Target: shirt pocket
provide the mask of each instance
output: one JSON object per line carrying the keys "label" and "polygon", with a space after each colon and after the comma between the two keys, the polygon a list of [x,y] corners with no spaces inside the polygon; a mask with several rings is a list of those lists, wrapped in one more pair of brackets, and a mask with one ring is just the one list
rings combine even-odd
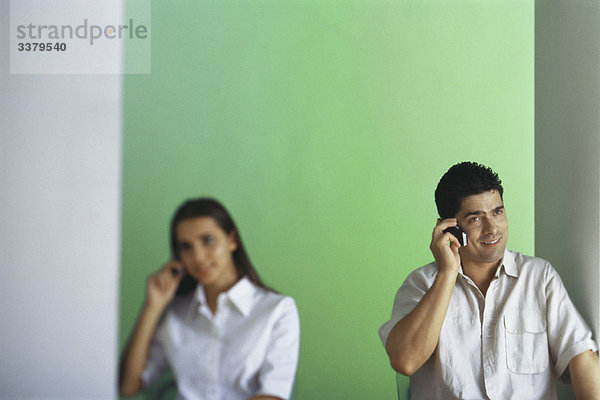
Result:
{"label": "shirt pocket", "polygon": [[504,315],[505,340],[507,367],[512,373],[529,374],[533,374],[545,372],[549,367],[549,354],[545,319],[537,313],[517,311],[513,313]]}

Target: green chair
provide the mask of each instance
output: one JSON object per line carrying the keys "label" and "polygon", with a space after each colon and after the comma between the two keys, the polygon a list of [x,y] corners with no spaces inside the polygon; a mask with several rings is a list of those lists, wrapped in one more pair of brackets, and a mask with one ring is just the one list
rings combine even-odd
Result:
{"label": "green chair", "polygon": [[171,371],[172,370],[168,370],[154,383],[145,390],[144,394],[146,400],[172,400],[176,399],[177,395],[177,386],[173,375]]}
{"label": "green chair", "polygon": [[396,373],[396,382],[397,394],[398,400],[410,400],[411,396],[410,395],[410,387],[407,388],[405,394],[402,389],[403,385],[402,382],[405,377],[403,375]]}

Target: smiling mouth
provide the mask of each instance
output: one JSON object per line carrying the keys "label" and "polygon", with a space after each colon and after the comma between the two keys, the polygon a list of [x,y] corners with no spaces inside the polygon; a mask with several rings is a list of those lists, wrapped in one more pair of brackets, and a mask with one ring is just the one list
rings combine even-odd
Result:
{"label": "smiling mouth", "polygon": [[481,242],[482,244],[487,245],[494,245],[498,243],[499,243],[499,242],[501,238],[497,238],[497,239],[489,241],[485,241]]}
{"label": "smiling mouth", "polygon": [[196,266],[194,269],[195,272],[200,274],[204,274],[208,272],[212,269],[212,264],[208,264],[206,265]]}

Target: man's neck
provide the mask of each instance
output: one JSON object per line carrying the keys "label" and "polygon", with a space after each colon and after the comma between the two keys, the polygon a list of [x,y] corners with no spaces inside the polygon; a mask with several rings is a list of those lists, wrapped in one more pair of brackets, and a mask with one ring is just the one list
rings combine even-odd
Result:
{"label": "man's neck", "polygon": [[490,284],[494,278],[496,271],[502,260],[497,261],[499,262],[491,263],[483,263],[485,264],[477,263],[467,263],[462,265],[463,273],[469,277],[475,284],[479,289],[484,296],[486,295],[488,289]]}

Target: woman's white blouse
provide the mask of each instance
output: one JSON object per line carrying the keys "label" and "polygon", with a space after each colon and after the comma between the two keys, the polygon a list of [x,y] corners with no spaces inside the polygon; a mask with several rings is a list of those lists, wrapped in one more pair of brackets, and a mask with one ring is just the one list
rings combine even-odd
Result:
{"label": "woman's white blouse", "polygon": [[212,314],[207,304],[204,291],[200,284],[194,292],[182,297],[176,297],[159,323],[152,343],[142,381],[146,387],[169,366],[176,378],[180,399],[215,400],[244,400],[257,395],[267,395],[288,399],[291,393],[297,365],[299,345],[299,318],[295,303],[292,298],[264,290],[256,286],[246,278],[242,279],[228,291],[219,295],[216,315]]}

